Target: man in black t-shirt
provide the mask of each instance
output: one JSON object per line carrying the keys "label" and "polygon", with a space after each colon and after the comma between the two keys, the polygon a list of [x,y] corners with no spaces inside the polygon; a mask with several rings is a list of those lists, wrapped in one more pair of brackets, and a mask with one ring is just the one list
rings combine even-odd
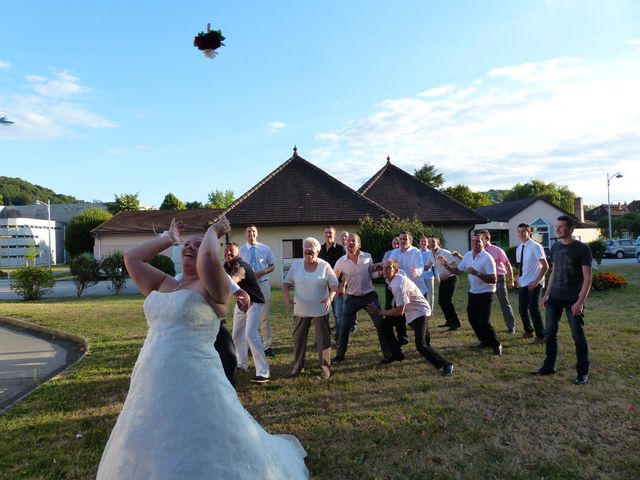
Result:
{"label": "man in black t-shirt", "polygon": [[265,298],[258,283],[256,275],[250,264],[246,262],[240,257],[238,245],[233,241],[225,245],[224,255],[225,261],[223,265],[226,272],[233,277],[239,268],[244,270],[244,278],[238,281],[238,285],[249,295],[251,302],[249,308],[245,311],[236,305],[233,318],[233,340],[235,345],[238,364],[237,369],[246,371],[248,367],[248,352],[250,348],[255,365],[256,375],[251,381],[257,383],[264,383],[270,380],[270,369],[258,331],[262,310],[265,303]]}
{"label": "man in black t-shirt", "polygon": [[[337,261],[337,260],[346,254],[345,250],[342,245],[336,242],[336,231],[334,227],[329,225],[325,227],[324,234],[326,242],[322,244],[318,257],[323,260],[325,260],[333,269]],[[335,341],[338,342],[341,323],[342,319],[344,300],[344,295],[336,295],[331,305],[332,311],[335,321]]]}
{"label": "man in black t-shirt", "polygon": [[584,303],[591,287],[592,277],[592,256],[589,246],[579,241],[572,236],[576,224],[574,219],[566,215],[561,215],[555,223],[555,233],[558,241],[551,247],[550,254],[552,268],[543,302],[546,312],[546,326],[545,330],[546,356],[543,366],[532,373],[539,375],[547,375],[555,373],[555,364],[558,348],[557,335],[559,322],[563,311],[565,311],[569,322],[576,349],[577,362],[576,366],[577,376],[574,382],[577,385],[587,384],[588,380],[589,361],[587,340],[584,330]]}

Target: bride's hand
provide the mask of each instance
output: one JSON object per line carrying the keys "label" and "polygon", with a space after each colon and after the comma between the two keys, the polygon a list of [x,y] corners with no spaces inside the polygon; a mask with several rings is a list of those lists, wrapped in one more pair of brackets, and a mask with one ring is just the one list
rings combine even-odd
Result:
{"label": "bride's hand", "polygon": [[181,220],[177,220],[173,218],[168,229],[162,235],[166,235],[174,244],[178,243],[182,243],[181,235],[184,231],[184,222]]}
{"label": "bride's hand", "polygon": [[218,238],[227,233],[231,230],[230,224],[226,216],[222,216],[216,223],[212,224],[210,228],[212,228],[216,233]]}

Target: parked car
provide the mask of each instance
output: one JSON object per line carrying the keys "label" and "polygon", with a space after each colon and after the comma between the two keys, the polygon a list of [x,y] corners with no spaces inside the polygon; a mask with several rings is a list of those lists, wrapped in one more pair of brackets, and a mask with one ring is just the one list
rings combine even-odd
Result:
{"label": "parked car", "polygon": [[636,256],[636,242],[631,239],[614,239],[605,241],[605,248],[604,257],[614,257],[620,259],[624,258],[626,256]]}
{"label": "parked car", "polygon": [[640,262],[640,236],[638,236],[636,240],[635,249],[635,255],[638,262],[639,264]]}

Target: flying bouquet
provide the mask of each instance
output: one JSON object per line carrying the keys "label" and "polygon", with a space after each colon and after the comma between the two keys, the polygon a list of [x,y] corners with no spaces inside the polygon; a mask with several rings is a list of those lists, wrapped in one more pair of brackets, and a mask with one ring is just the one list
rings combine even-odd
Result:
{"label": "flying bouquet", "polygon": [[200,32],[194,39],[194,46],[201,50],[207,58],[214,59],[217,53],[215,50],[221,46],[225,45],[223,42],[225,39],[220,30],[211,30],[210,25],[208,23],[206,32]]}

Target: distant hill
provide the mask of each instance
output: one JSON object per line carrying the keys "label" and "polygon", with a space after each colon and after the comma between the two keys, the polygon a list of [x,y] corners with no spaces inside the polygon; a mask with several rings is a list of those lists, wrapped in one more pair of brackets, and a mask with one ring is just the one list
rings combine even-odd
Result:
{"label": "distant hill", "polygon": [[75,198],[76,197],[56,193],[49,189],[28,182],[19,178],[15,178],[0,176],[0,205],[11,206],[34,204],[36,200],[45,202],[49,199],[52,204],[75,203],[82,203],[82,201]]}

